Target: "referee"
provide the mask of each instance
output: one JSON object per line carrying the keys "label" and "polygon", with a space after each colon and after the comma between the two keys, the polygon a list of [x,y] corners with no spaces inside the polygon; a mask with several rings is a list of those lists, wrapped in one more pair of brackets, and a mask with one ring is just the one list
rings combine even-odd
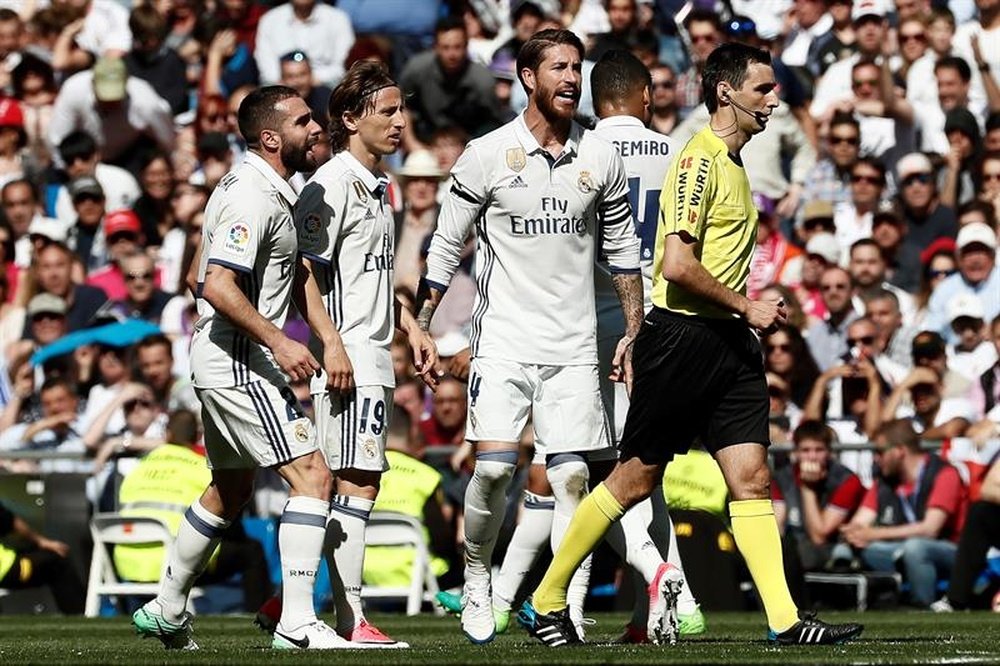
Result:
{"label": "referee", "polygon": [[[533,635],[549,645],[580,642],[565,618],[565,588],[573,571],[627,509],[650,494],[673,455],[685,453],[698,437],[715,457],[727,481],[732,499],[729,505],[733,532],[766,610],[771,643],[837,644],[857,637],[864,627],[857,624],[830,625],[798,610],[789,594],[781,562],[781,545],[769,495],[768,436],[768,402],[761,349],[755,331],[765,331],[787,319],[783,302],[749,300],[745,295],[757,226],[757,215],[739,152],[752,136],[764,130],[778,101],[769,53],[738,43],[720,45],[708,58],[703,75],[703,97],[710,114],[710,123],[691,139],[674,160],[664,183],[654,257],[652,311],[646,316],[636,340],[633,358],[634,389],[621,444],[621,460],[609,477],[581,503],[547,573],[519,618]],[[675,639],[675,618],[671,617],[655,640]]]}

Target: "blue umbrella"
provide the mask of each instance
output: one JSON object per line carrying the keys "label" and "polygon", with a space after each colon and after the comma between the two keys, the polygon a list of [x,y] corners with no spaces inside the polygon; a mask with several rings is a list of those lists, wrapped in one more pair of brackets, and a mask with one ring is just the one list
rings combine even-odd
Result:
{"label": "blue umbrella", "polygon": [[50,359],[69,353],[81,346],[95,343],[113,347],[127,347],[146,337],[161,333],[161,329],[155,324],[139,319],[128,319],[128,320],[76,331],[38,350],[32,355],[30,362],[34,365],[39,365]]}

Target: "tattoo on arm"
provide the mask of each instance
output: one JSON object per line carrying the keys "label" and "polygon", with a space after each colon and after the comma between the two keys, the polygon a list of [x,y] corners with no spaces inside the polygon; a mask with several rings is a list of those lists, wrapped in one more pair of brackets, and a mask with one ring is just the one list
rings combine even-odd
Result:
{"label": "tattoo on arm", "polygon": [[637,273],[633,274],[619,274],[612,275],[612,281],[621,304],[625,319],[626,327],[626,335],[634,338],[638,331],[644,314],[643,288],[641,275]]}
{"label": "tattoo on arm", "polygon": [[426,281],[422,279],[419,284],[415,304],[415,309],[417,312],[417,323],[420,329],[426,332],[429,328],[434,313],[442,298],[443,294],[438,290],[430,286]]}

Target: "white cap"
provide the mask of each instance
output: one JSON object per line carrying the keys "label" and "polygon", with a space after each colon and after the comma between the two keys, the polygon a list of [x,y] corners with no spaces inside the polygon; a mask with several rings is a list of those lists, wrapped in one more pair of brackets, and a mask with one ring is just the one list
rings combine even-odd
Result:
{"label": "white cap", "polygon": [[450,331],[435,340],[440,357],[451,357],[469,346],[469,340],[465,335],[457,331]]}
{"label": "white cap", "polygon": [[838,265],[840,260],[841,252],[841,248],[834,235],[826,232],[822,232],[814,235],[810,238],[806,246],[806,251],[807,255],[817,255],[823,257],[830,265]]}
{"label": "white cap", "polygon": [[972,222],[961,227],[956,238],[956,247],[960,251],[970,244],[982,244],[995,251],[997,247],[997,235],[990,226],[981,222]]}
{"label": "white cap", "polygon": [[967,317],[981,320],[985,318],[985,310],[982,302],[976,295],[969,293],[959,293],[952,297],[947,304],[947,309],[949,321],[953,321],[961,317]]}
{"label": "white cap", "polygon": [[933,167],[931,161],[924,153],[914,152],[903,156],[898,160],[896,168],[900,183],[909,176],[915,174],[929,174],[933,173]]}
{"label": "white cap", "polygon": [[436,158],[431,151],[424,149],[412,151],[405,161],[401,169],[397,170],[397,175],[404,178],[411,177],[437,178],[438,179],[442,178],[446,175],[440,167]]}
{"label": "white cap", "polygon": [[56,219],[38,216],[31,221],[28,230],[29,237],[35,235],[41,236],[46,238],[53,242],[65,244],[68,237],[68,229],[66,225]]}
{"label": "white cap", "polygon": [[852,10],[852,21],[857,21],[864,16],[873,15],[881,18],[885,18],[888,12],[884,0],[855,0]]}

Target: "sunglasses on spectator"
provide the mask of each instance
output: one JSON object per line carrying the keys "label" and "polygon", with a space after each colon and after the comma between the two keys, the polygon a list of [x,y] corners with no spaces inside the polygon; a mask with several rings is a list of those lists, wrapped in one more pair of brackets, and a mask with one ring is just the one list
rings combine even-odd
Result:
{"label": "sunglasses on spectator", "polygon": [[45,320],[60,319],[64,319],[65,315],[59,313],[53,312],[40,312],[32,316],[32,322],[39,322]]}
{"label": "sunglasses on spectator", "polygon": [[869,86],[874,87],[878,85],[878,79],[855,79],[852,81],[853,87],[858,88],[864,86]]}
{"label": "sunglasses on spectator", "polygon": [[983,173],[982,177],[983,181],[989,181],[1000,180],[1000,172],[996,173]]}
{"label": "sunglasses on spectator", "polygon": [[136,407],[151,408],[153,405],[152,401],[144,399],[138,399],[134,400],[130,400],[124,403],[123,407],[125,411],[133,411]]}
{"label": "sunglasses on spectator", "polygon": [[779,351],[787,353],[791,353],[792,349],[791,345],[787,343],[780,343],[776,344],[768,344],[765,348],[767,353],[769,354],[775,351]]}
{"label": "sunglasses on spectator", "polygon": [[652,82],[652,89],[674,89],[676,84],[675,81],[662,81],[660,82]]}
{"label": "sunglasses on spectator", "polygon": [[833,230],[835,227],[833,220],[830,218],[812,218],[803,222],[803,228],[808,231],[814,231],[820,228]]}
{"label": "sunglasses on spectator", "polygon": [[881,177],[875,176],[860,175],[852,174],[851,179],[852,183],[865,183],[878,186],[884,185],[884,181]]}
{"label": "sunglasses on spectator", "polygon": [[958,269],[936,269],[932,270],[928,270],[928,274],[930,278],[941,278],[948,277],[956,273]]}
{"label": "sunglasses on spectator", "polygon": [[125,275],[125,280],[129,282],[137,281],[139,280],[148,281],[152,280],[154,276],[153,272],[144,272],[142,273],[129,273]]}
{"label": "sunglasses on spectator", "polygon": [[848,338],[847,342],[850,347],[854,347],[863,345],[866,346],[870,346],[874,344],[876,339],[875,336],[862,336],[858,338]]}
{"label": "sunglasses on spectator", "polygon": [[899,37],[901,42],[914,41],[920,41],[922,42],[926,40],[926,37],[925,33],[916,33],[907,35],[905,34],[900,34]]}
{"label": "sunglasses on spectator", "polygon": [[131,232],[125,231],[121,232],[115,233],[108,237],[108,244],[113,245],[121,241],[126,240],[132,242],[138,242],[138,236]]}
{"label": "sunglasses on spectator", "polygon": [[837,283],[835,284],[822,284],[820,287],[821,291],[847,291],[851,286],[847,283]]}
{"label": "sunglasses on spectator", "polygon": [[829,144],[834,145],[847,144],[853,146],[858,146],[860,143],[860,137],[829,136]]}
{"label": "sunglasses on spectator", "polygon": [[933,179],[932,175],[929,173],[919,173],[917,174],[910,174],[902,180],[902,185],[906,187],[918,182],[925,185],[931,183]]}

